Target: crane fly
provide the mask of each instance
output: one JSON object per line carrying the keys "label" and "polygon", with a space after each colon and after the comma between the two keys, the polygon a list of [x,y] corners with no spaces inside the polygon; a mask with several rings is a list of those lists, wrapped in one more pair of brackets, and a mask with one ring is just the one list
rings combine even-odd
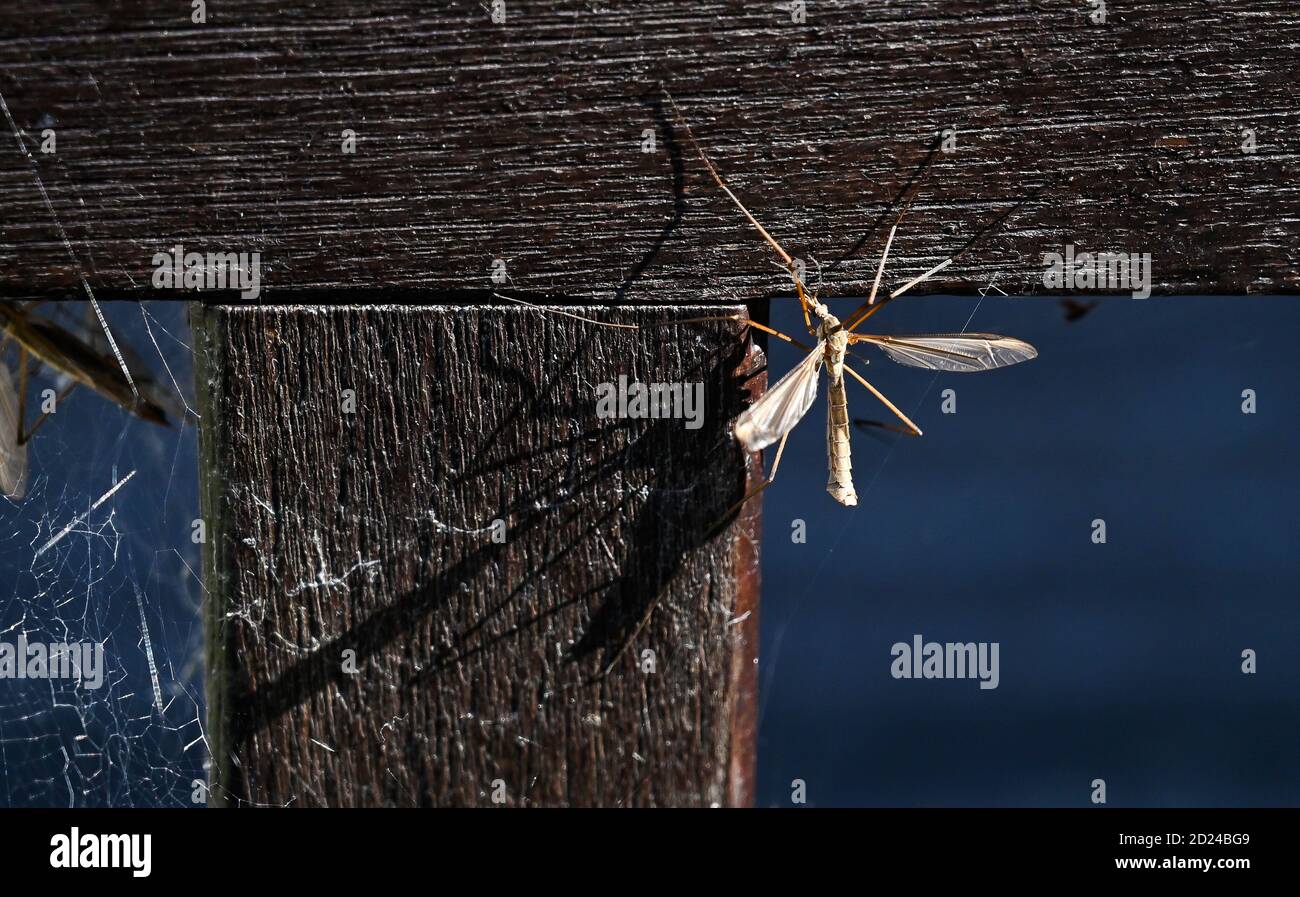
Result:
{"label": "crane fly", "polygon": [[[862,344],[873,346],[894,362],[907,366],[946,372],[967,372],[991,370],[1036,358],[1037,350],[1023,340],[992,334],[968,333],[893,335],[860,333],[855,330],[886,304],[942,271],[1031,198],[1026,198],[975,235],[960,251],[893,291],[877,305],[876,299],[893,239],[911,200],[906,201],[888,236],[868,300],[841,322],[803,283],[794,260],[730,190],[694,136],[689,125],[669,95],[675,114],[712,178],[783,261],[793,278],[807,329],[817,342],[812,347],[757,321],[748,323],[808,352],[804,359],[737,419],[732,432],[747,451],[754,452],[779,442],[772,469],[766,481],[741,499],[738,506],[772,484],[789,434],[810,408],[817,394],[821,369],[826,369],[828,384],[827,448],[829,473],[827,489],[834,500],[848,507],[858,504],[852,480],[845,373],[859,382],[896,416],[910,435],[921,436],[920,427],[847,363],[851,347]],[[934,147],[922,165],[922,173],[934,157]]]}
{"label": "crane fly", "polygon": [[[29,427],[26,423],[26,396],[31,364],[35,360],[64,376],[69,382],[56,397],[56,406],[79,386],[86,387],[141,419],[169,427],[169,413],[175,413],[174,403],[146,374],[145,366],[125,347],[119,346],[116,354],[103,335],[85,327],[82,332],[33,313],[34,305],[0,301],[0,352],[12,340],[18,347],[17,384],[6,364],[0,359],[0,493],[14,501],[25,495],[27,464],[27,443],[52,412],[42,413]],[[131,380],[121,367],[124,362],[132,372]]]}

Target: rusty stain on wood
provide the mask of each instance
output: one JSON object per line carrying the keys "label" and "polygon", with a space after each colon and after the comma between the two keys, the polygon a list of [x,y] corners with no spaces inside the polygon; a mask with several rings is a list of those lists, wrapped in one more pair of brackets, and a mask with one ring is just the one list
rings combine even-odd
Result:
{"label": "rusty stain on wood", "polygon": [[[735,628],[738,648],[731,653],[731,720],[729,790],[729,806],[751,807],[756,801],[757,734],[759,699],[758,660],[761,579],[760,573],[761,495],[744,505],[734,526],[733,567],[737,588],[734,615],[729,625]],[[766,357],[752,342],[749,351],[736,372],[738,380],[746,384],[745,405],[751,404],[763,394],[767,383]],[[745,455],[746,473],[744,494],[748,494],[765,480],[761,452]]]}

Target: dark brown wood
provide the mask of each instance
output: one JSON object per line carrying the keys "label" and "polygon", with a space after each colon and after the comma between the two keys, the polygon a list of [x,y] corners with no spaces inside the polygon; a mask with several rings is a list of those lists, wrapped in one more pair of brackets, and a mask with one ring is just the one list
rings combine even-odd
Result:
{"label": "dark brown wood", "polygon": [[[667,84],[735,187],[794,254],[829,264],[871,234],[937,129],[957,129],[957,151],[942,158],[896,245],[899,278],[947,254],[995,212],[1049,181],[1052,188],[987,244],[926,288],[969,292],[994,280],[1009,292],[1043,292],[1041,253],[1065,246],[1152,253],[1156,292],[1297,292],[1297,242],[1300,7],[1292,0],[1136,0],[1109,4],[1106,24],[1093,24],[1082,0],[911,0],[907,2],[808,2],[806,24],[795,24],[787,4],[650,0],[593,6],[568,0],[507,0],[505,25],[491,23],[488,3],[237,0],[209,4],[207,25],[192,25],[190,4],[164,0],[81,5],[35,0],[0,8],[0,88],[29,136],[53,126],[59,153],[42,159],[43,178],[96,288],[137,297],[149,283],[152,253],[179,243],[193,249],[262,251],[269,291],[420,289],[486,289],[492,259],[506,259],[513,288],[538,296],[658,303],[749,299],[789,288],[772,257],[703,174],[663,104],[660,85]],[[76,280],[21,156],[0,150],[0,288],[4,295],[64,295]],[[866,253],[829,273],[827,292],[862,292],[883,238],[878,230]],[[1242,128],[1256,129],[1258,153],[1242,153]],[[340,151],[345,127],[359,135],[356,155]],[[658,138],[655,153],[640,151],[646,128]]]}
{"label": "dark brown wood", "polygon": [[[523,308],[214,307],[201,308],[195,322],[201,403],[208,631],[209,731],[214,802],[231,804],[356,805],[491,805],[499,779],[508,805],[744,805],[753,801],[757,637],[758,505],[755,501],[717,535],[708,532],[746,489],[746,458],[729,434],[729,423],[762,383],[761,361],[736,323],[696,324],[643,332],[611,329]],[[699,430],[676,420],[599,419],[597,383],[633,380],[703,382],[706,414]],[[597,314],[622,322],[652,322],[701,310],[649,308]],[[491,539],[496,518],[507,525],[504,544]],[[355,390],[355,412],[344,409],[345,390]]]}

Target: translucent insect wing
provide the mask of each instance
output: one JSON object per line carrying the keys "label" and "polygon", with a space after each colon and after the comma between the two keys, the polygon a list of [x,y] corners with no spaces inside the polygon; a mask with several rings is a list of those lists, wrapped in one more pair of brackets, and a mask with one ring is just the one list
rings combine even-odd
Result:
{"label": "translucent insect wing", "polygon": [[1033,346],[1019,339],[989,334],[935,334],[931,335],[884,336],[864,335],[854,340],[874,343],[892,360],[903,365],[937,371],[966,372],[990,370],[1015,364],[1038,357]]}
{"label": "translucent insect wing", "polygon": [[818,375],[824,356],[824,343],[819,343],[805,359],[789,372],[755,404],[740,415],[734,429],[736,437],[748,451],[756,451],[776,442],[792,429],[806,413],[815,399],[818,385]]}

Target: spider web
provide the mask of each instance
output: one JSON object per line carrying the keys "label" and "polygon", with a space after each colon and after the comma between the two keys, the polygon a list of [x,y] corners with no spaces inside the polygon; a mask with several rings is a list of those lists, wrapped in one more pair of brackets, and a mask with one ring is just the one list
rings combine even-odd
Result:
{"label": "spider web", "polygon": [[[200,546],[191,539],[198,516],[195,416],[188,410],[170,430],[140,420],[82,386],[61,402],[28,444],[28,495],[16,503],[0,497],[0,643],[102,645],[102,682],[97,689],[76,678],[0,678],[0,806],[189,806],[205,804],[209,753],[203,726]],[[134,349],[182,408],[193,408],[191,358],[185,305],[178,302],[100,303],[118,342]],[[28,424],[39,414],[42,390],[62,390],[67,383],[47,367],[33,376],[27,390]],[[85,302],[64,302],[52,313],[60,323],[83,318]],[[16,373],[17,354],[11,345],[2,359]]]}

